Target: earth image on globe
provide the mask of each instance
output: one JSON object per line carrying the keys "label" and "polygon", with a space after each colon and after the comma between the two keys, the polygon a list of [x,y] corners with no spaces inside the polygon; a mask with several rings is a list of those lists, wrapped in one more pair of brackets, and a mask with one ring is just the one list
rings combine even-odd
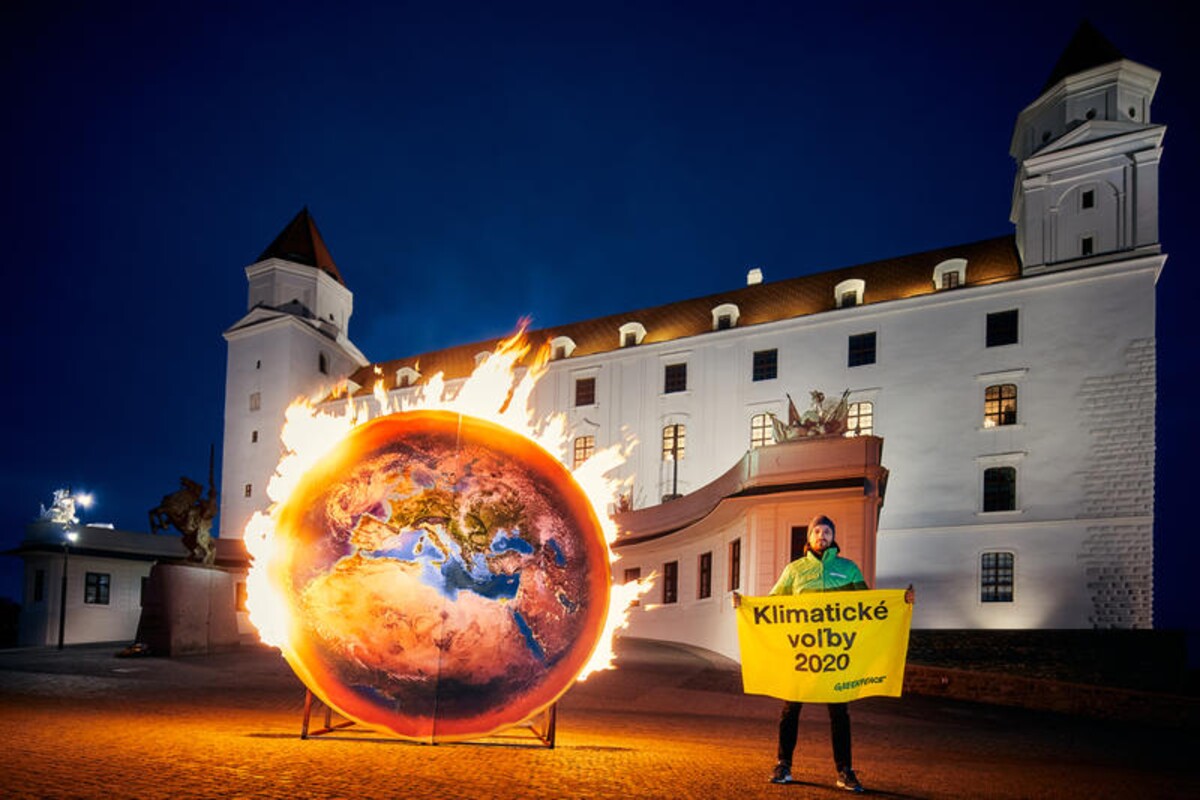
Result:
{"label": "earth image on globe", "polygon": [[605,627],[611,584],[609,553],[592,505],[564,466],[534,442],[491,422],[449,411],[413,411],[384,416],[358,427],[304,476],[280,511],[275,533],[284,554],[275,566],[291,611],[284,657],[312,692],[347,717],[416,741],[451,741],[483,737],[532,718],[555,702],[581,672]]}

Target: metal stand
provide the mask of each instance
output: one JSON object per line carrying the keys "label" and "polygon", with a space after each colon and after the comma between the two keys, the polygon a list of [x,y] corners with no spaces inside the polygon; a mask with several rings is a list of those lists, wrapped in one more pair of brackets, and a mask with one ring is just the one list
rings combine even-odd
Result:
{"label": "metal stand", "polygon": [[[556,741],[557,703],[554,703],[542,712],[535,716],[500,732],[484,738],[480,741],[496,739],[528,741],[531,737],[544,747],[554,750]],[[352,720],[343,719],[335,724],[332,719],[333,709],[313,694],[311,690],[306,689],[302,724],[300,738],[305,740],[310,738],[325,735],[357,724]],[[314,701],[324,706],[324,727],[314,730],[309,730]],[[527,731],[528,733],[509,732],[519,730]]]}

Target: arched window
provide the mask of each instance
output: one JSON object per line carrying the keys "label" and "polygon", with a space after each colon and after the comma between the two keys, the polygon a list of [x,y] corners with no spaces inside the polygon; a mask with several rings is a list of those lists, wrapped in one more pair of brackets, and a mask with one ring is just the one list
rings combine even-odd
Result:
{"label": "arched window", "polygon": [[775,416],[770,413],[755,414],[751,419],[750,434],[750,448],[757,448],[775,443],[774,428]]}
{"label": "arched window", "polygon": [[641,344],[646,334],[646,329],[640,322],[627,322],[619,327],[619,347],[631,347]]}
{"label": "arched window", "polygon": [[932,279],[935,290],[951,289],[963,285],[966,280],[967,259],[955,258],[943,261],[934,268]]}
{"label": "arched window", "polygon": [[849,403],[847,413],[847,428],[846,437],[873,435],[873,403],[868,401]]}
{"label": "arched window", "polygon": [[711,310],[713,323],[712,330],[723,330],[736,327],[740,316],[739,308],[736,304],[728,303],[716,306]]}
{"label": "arched window", "polygon": [[686,438],[686,427],[683,423],[664,426],[662,433],[662,461],[682,460],[685,456]]}
{"label": "arched window", "polygon": [[1017,386],[1013,384],[1002,384],[985,387],[985,412],[983,426],[987,428],[1005,425],[1014,425],[1017,421]]}

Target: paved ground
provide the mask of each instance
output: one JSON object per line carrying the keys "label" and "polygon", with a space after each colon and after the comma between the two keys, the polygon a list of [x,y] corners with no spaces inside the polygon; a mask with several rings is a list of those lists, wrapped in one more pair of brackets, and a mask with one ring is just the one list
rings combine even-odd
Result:
{"label": "paved ground", "polygon": [[[772,764],[776,701],[733,692],[731,664],[682,647],[625,640],[619,649],[621,669],[595,676],[567,693],[560,706],[557,748],[492,743],[427,746],[399,742],[356,728],[305,742],[298,738],[304,690],[276,653],[255,646],[238,653],[190,659],[114,659],[114,647],[86,646],[55,650],[0,651],[0,798],[650,798],[816,798],[845,796],[832,786],[827,717],[819,706],[805,710],[795,773],[801,784],[783,788],[764,782]],[[1099,721],[931,698],[861,700],[852,707],[856,768],[872,795],[891,798],[1200,797],[1200,731]]]}

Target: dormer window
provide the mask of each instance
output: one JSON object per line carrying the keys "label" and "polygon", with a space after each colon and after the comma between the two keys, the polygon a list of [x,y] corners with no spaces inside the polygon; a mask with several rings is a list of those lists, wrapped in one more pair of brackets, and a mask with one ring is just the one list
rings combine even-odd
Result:
{"label": "dormer window", "polygon": [[491,353],[490,351],[481,351],[476,353],[474,357],[474,361],[476,366],[477,367],[483,364],[490,357]]}
{"label": "dormer window", "polygon": [[946,260],[940,263],[934,268],[932,277],[934,289],[939,291],[958,287],[964,284],[968,260],[960,258]]}
{"label": "dormer window", "polygon": [[397,370],[396,375],[396,388],[404,388],[415,385],[420,380],[420,373],[415,369],[406,366]]}
{"label": "dormer window", "polygon": [[837,308],[845,308],[857,306],[862,304],[865,290],[865,281],[858,279],[847,279],[837,284],[834,289],[835,304]]}
{"label": "dormer window", "polygon": [[646,330],[642,324],[638,322],[628,322],[619,327],[619,346],[623,348],[636,346],[641,344],[646,334]]}
{"label": "dormer window", "polygon": [[551,340],[549,344],[551,352],[551,356],[552,360],[560,360],[571,357],[576,347],[574,340],[570,337],[566,336],[558,336]]}
{"label": "dormer window", "polygon": [[716,306],[712,310],[713,330],[724,330],[736,327],[740,314],[737,304],[727,303]]}

